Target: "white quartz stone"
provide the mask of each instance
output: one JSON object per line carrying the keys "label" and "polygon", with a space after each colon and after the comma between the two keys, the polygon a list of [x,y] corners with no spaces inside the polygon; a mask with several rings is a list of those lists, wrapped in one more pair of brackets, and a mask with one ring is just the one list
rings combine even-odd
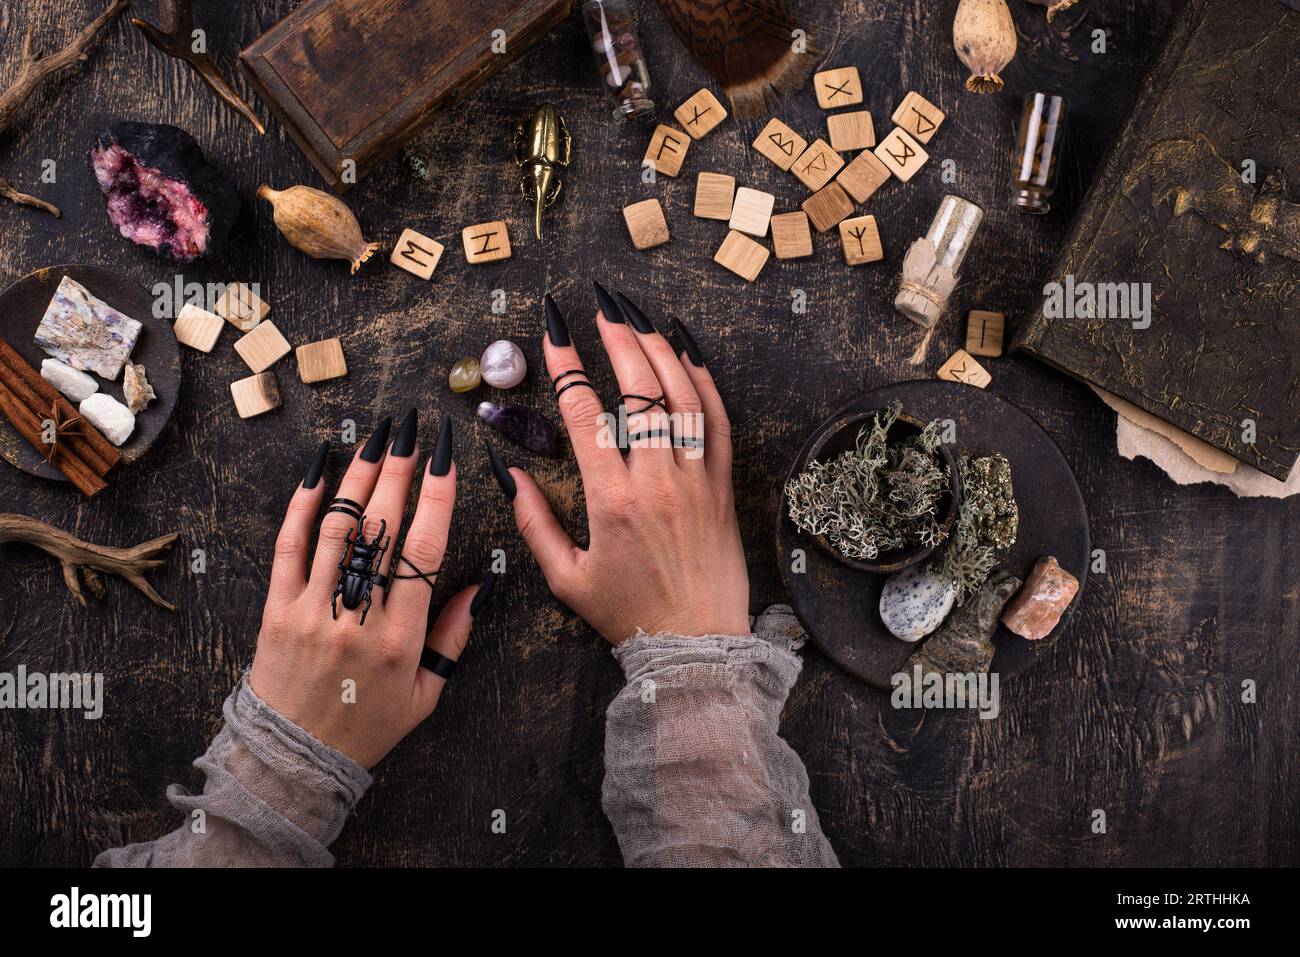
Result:
{"label": "white quartz stone", "polygon": [[527,371],[526,359],[519,347],[509,340],[499,340],[490,344],[484,351],[479,361],[482,380],[490,386],[499,389],[509,389],[523,381]]}
{"label": "white quartz stone", "polygon": [[127,407],[107,393],[96,393],[83,400],[79,406],[79,413],[93,425],[111,442],[116,446],[121,446],[132,434],[135,424],[135,417]]}
{"label": "white quartz stone", "polygon": [[891,575],[886,581],[881,595],[879,608],[883,623],[892,634],[904,641],[915,642],[937,629],[951,610],[957,594],[953,581],[928,573],[924,564]]}
{"label": "white quartz stone", "polygon": [[98,391],[98,383],[92,376],[77,370],[56,359],[46,359],[42,361],[40,372],[41,376],[71,401],[78,403]]}

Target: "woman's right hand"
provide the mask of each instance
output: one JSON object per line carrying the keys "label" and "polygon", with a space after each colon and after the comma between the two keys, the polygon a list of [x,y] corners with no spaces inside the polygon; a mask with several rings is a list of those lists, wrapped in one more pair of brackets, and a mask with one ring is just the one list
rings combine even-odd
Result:
{"label": "woman's right hand", "polygon": [[[694,340],[681,323],[675,323],[685,348],[679,357],[635,304],[620,295],[621,307],[597,284],[597,327],[629,410],[627,432],[631,451],[624,460],[597,392],[588,384],[564,319],[549,294],[546,298],[548,332],[542,344],[586,492],[590,545],[580,550],[559,524],[541,490],[523,469],[506,467],[490,445],[489,452],[497,479],[514,504],[517,526],[546,577],[550,590],[616,647],[641,629],[648,633],[749,635],[749,578],[735,511],[731,471],[730,427],[722,400]],[[669,414],[658,405],[633,415],[661,396]],[[669,432],[686,443],[666,441]]]}

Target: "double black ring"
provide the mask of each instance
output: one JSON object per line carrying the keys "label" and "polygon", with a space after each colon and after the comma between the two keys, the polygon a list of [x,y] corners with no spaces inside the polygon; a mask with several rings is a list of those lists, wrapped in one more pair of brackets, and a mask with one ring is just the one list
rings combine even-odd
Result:
{"label": "double black ring", "polygon": [[[571,369],[556,376],[553,380],[553,384],[556,388],[556,395],[557,401],[562,394],[569,389],[575,387],[584,386],[590,388],[595,391],[594,387],[587,379],[585,370],[579,369]],[[561,380],[571,376],[577,376],[582,378],[576,378],[560,387]]]}
{"label": "double black ring", "polygon": [[327,513],[338,512],[348,515],[356,520],[362,519],[364,512],[364,507],[349,498],[337,497],[332,501],[327,509]]}
{"label": "double black ring", "polygon": [[635,410],[628,410],[628,414],[632,415],[644,413],[657,406],[667,415],[668,411],[665,402],[665,397],[662,395],[657,398],[631,394],[628,394],[620,396],[620,401],[626,409],[628,399],[637,400],[647,403],[642,408]]}

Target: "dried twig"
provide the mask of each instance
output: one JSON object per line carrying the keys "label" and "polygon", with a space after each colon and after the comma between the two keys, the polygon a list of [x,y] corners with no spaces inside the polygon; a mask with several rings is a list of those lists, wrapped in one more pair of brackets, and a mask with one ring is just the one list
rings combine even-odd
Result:
{"label": "dried twig", "polygon": [[138,18],[132,18],[133,25],[140,29],[150,43],[164,53],[189,63],[218,97],[253,125],[259,134],[265,134],[265,128],[249,104],[237,94],[220,73],[213,59],[206,49],[196,50],[195,25],[191,0],[160,0],[160,27]]}
{"label": "dried twig", "polygon": [[[114,0],[107,9],[84,28],[67,46],[48,56],[39,56],[34,46],[34,26],[29,26],[23,42],[17,75],[12,83],[0,96],[0,132],[5,130],[36,88],[47,78],[87,58],[86,50],[103,27],[128,6],[128,0]],[[0,178],[0,195],[17,203],[42,209],[56,216],[60,215],[58,207],[17,190]]]}
{"label": "dried twig", "polygon": [[143,576],[146,571],[163,564],[163,560],[153,557],[172,544],[179,534],[172,533],[129,548],[117,548],[97,545],[83,541],[59,529],[28,516],[4,512],[0,517],[0,544],[11,541],[20,541],[34,545],[60,560],[66,585],[81,605],[87,605],[81,582],[96,597],[103,597],[104,587],[98,571],[119,575],[124,578],[158,605],[170,611],[175,611],[175,607],[160,596]]}

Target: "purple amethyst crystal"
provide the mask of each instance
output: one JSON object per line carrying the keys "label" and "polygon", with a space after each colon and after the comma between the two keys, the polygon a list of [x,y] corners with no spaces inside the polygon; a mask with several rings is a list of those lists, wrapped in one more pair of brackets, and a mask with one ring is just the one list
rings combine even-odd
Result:
{"label": "purple amethyst crystal", "polygon": [[557,455],[559,450],[559,436],[553,423],[542,415],[526,407],[517,405],[503,406],[486,401],[478,405],[477,414],[486,422],[496,428],[514,441],[535,452],[546,455]]}

